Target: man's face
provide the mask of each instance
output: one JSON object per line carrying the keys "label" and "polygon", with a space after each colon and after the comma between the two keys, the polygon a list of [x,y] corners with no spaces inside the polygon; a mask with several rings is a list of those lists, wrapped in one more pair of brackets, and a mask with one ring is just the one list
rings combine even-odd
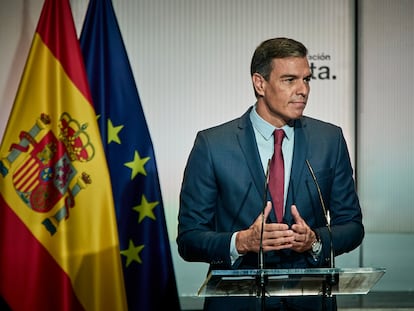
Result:
{"label": "man's face", "polygon": [[259,95],[261,95],[258,99],[257,112],[267,121],[277,127],[280,127],[292,120],[300,118],[303,114],[307,101],[310,89],[309,83],[311,78],[311,73],[308,61],[306,57],[302,58],[298,57],[288,57],[290,58],[273,59],[273,68],[268,81],[258,74],[253,75],[253,82]]}

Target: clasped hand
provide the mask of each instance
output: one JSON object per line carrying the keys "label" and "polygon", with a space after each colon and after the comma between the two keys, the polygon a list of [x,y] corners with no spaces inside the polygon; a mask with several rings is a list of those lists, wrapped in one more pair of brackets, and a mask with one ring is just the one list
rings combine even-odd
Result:
{"label": "clasped hand", "polygon": [[[304,252],[309,250],[316,237],[315,234],[300,215],[295,205],[291,205],[291,212],[295,223],[289,228],[288,224],[280,223],[265,223],[272,208],[272,204],[268,202],[264,211],[264,220],[262,246],[264,252],[286,249],[291,249],[297,252]],[[236,238],[236,244],[237,250],[240,254],[244,254],[248,252],[259,252],[263,216],[261,213],[249,228],[238,232]]]}

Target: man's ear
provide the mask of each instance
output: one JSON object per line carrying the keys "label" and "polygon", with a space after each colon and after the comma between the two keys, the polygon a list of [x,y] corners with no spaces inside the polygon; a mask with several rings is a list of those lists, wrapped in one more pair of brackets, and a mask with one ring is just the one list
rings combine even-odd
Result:
{"label": "man's ear", "polygon": [[254,73],[252,76],[252,80],[253,86],[255,90],[256,94],[257,94],[260,96],[264,96],[265,80],[262,75],[261,75],[258,73]]}

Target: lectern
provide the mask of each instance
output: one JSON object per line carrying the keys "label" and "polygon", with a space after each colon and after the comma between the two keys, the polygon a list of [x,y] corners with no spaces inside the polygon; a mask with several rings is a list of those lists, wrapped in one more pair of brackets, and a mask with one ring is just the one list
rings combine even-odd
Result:
{"label": "lectern", "polygon": [[385,273],[385,268],[310,268],[308,269],[261,269],[239,270],[212,270],[208,275],[198,292],[198,296],[203,297],[228,296],[253,296],[263,298],[273,296],[293,296],[320,295],[324,296],[358,294],[367,294]]}

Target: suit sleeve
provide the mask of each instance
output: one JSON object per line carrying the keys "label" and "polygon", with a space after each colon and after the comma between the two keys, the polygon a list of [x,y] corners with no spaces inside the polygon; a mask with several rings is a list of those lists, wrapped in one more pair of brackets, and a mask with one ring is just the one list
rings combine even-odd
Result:
{"label": "suit sleeve", "polygon": [[178,217],[178,232],[177,241],[179,253],[184,260],[191,261],[204,262],[215,265],[230,267],[230,248],[231,232],[216,232],[215,227],[216,219],[215,219],[217,204],[218,188],[213,166],[212,157],[209,149],[207,137],[201,132],[197,134],[193,148],[189,156],[184,173],[180,196],[180,209]]}

